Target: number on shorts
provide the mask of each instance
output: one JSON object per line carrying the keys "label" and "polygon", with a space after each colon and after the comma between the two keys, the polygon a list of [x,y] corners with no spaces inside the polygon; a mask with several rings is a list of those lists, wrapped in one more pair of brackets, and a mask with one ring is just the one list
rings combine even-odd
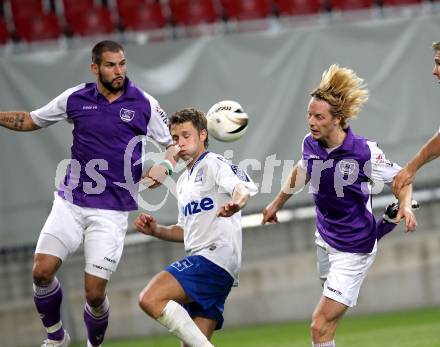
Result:
{"label": "number on shorts", "polygon": [[170,265],[179,271],[183,271],[189,268],[194,264],[192,263],[191,263],[189,259],[185,258],[184,259],[177,261]]}

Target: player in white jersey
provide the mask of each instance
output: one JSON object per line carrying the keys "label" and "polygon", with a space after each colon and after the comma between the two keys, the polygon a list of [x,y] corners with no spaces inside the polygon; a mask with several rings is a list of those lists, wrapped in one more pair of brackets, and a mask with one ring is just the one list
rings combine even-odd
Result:
{"label": "player in white jersey", "polygon": [[138,231],[167,241],[184,242],[186,257],[173,263],[153,278],[140,294],[139,303],[142,309],[180,339],[185,347],[207,347],[212,345],[209,341],[214,331],[222,327],[224,303],[233,285],[238,283],[238,274],[241,262],[241,210],[246,204],[250,196],[257,192],[257,188],[247,174],[236,166],[229,164],[222,156],[207,151],[208,135],[205,115],[192,107],[179,111],[170,118],[170,131],[174,142],[180,146],[179,157],[186,161],[187,167],[178,180],[177,189],[179,213],[177,225],[165,226],[161,225],[150,215],[140,214],[134,223],[135,227]]}

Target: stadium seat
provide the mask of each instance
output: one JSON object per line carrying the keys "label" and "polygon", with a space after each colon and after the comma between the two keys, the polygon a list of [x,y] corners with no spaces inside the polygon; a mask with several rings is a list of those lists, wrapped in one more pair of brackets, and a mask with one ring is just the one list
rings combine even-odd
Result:
{"label": "stadium seat", "polygon": [[10,0],[10,4],[11,10],[13,17],[14,23],[21,20],[30,18],[36,15],[43,13],[43,7],[42,0]]}
{"label": "stadium seat", "polygon": [[90,36],[100,34],[105,34],[110,33],[115,30],[115,26],[111,17],[110,10],[104,6],[100,7],[88,9],[84,12],[77,16],[73,17],[69,17],[68,24],[70,30],[73,35]]}
{"label": "stadium seat", "polygon": [[7,26],[7,24],[4,18],[2,17],[0,17],[0,45],[2,45],[8,42],[10,38],[9,32]]}
{"label": "stadium seat", "polygon": [[216,21],[219,19],[219,15],[215,6],[213,0],[170,0],[169,3],[172,15],[174,20],[177,25],[190,26],[206,23],[211,23]]}
{"label": "stadium seat", "polygon": [[281,16],[292,16],[305,15],[316,14],[320,12],[322,8],[321,0],[275,0],[275,4],[278,11]]}
{"label": "stadium seat", "polygon": [[118,12],[124,29],[136,31],[156,29],[163,28],[166,24],[166,20],[163,14],[160,2],[150,1],[146,2],[142,0],[118,0],[117,3]]}
{"label": "stadium seat", "polygon": [[374,0],[331,0],[330,3],[332,10],[347,10],[366,9],[371,8],[374,6],[375,2]]}
{"label": "stadium seat", "polygon": [[95,7],[94,0],[63,0],[64,12],[67,23],[70,23],[76,20],[74,19],[76,18],[83,15],[94,8]]}
{"label": "stadium seat", "polygon": [[50,12],[34,16],[25,20],[22,20],[16,24],[16,32],[18,37],[23,40],[28,42],[45,40],[56,39],[61,35],[61,31],[59,22],[58,18],[55,13]]}
{"label": "stadium seat", "polygon": [[383,6],[396,6],[413,5],[420,4],[424,1],[422,0],[383,0],[381,1]]}
{"label": "stadium seat", "polygon": [[228,19],[230,18],[238,20],[243,20],[262,19],[268,17],[272,12],[271,4],[270,0],[243,0],[239,1],[235,0],[221,0],[225,15]]}

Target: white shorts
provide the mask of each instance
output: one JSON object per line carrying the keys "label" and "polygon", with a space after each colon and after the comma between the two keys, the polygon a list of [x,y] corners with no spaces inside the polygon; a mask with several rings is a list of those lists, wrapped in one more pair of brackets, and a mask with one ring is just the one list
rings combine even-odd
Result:
{"label": "white shorts", "polygon": [[128,212],[89,208],[77,206],[61,198],[56,192],[51,212],[40,234],[36,248],[35,253],[54,255],[64,261],[68,255],[74,253],[84,240],[85,266],[85,272],[108,280],[117,267],[121,257],[128,224]]}
{"label": "white shorts", "polygon": [[352,307],[356,305],[360,289],[368,271],[376,256],[377,248],[377,241],[371,253],[351,253],[339,251],[327,244],[316,231],[317,259],[317,266],[319,276],[323,285],[323,295],[347,306]]}

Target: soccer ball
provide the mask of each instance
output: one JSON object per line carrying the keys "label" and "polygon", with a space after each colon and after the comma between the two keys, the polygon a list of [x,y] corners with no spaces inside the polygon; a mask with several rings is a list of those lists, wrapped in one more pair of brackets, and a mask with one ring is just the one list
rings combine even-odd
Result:
{"label": "soccer ball", "polygon": [[224,100],[213,105],[209,110],[207,114],[207,126],[209,134],[218,140],[224,142],[228,142],[235,141],[242,137],[246,131],[248,126],[248,115],[243,110],[240,104],[234,101],[228,100]]}

